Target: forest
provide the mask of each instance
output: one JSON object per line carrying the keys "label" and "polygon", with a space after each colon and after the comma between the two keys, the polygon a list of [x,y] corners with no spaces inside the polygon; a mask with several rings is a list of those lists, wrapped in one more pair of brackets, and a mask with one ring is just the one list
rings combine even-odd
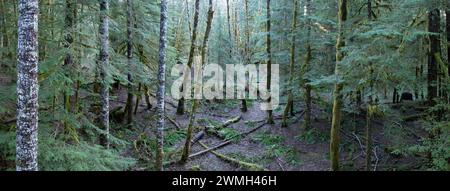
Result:
{"label": "forest", "polygon": [[93,0],[0,0],[0,171],[450,171],[450,17],[450,0]]}

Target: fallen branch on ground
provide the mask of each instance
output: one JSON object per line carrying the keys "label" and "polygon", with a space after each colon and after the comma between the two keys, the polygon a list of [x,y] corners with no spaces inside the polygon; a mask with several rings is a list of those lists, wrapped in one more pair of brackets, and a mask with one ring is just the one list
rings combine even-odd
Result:
{"label": "fallen branch on ground", "polygon": [[[264,171],[267,169],[265,169],[260,165],[246,162],[242,161],[236,159],[225,155],[212,150],[211,151],[212,153],[218,157],[226,161],[234,164],[240,167],[242,167],[248,170],[253,171]],[[199,144],[208,150],[209,149],[211,149],[206,145],[200,141],[199,140]]]}
{"label": "fallen branch on ground", "polygon": [[209,152],[210,151],[218,149],[227,145],[233,142],[233,141],[236,137],[240,137],[242,138],[252,133],[266,125],[268,123],[263,123],[257,127],[246,132],[233,136],[221,143],[208,149],[204,150],[194,154],[190,155],[189,158],[192,158]]}

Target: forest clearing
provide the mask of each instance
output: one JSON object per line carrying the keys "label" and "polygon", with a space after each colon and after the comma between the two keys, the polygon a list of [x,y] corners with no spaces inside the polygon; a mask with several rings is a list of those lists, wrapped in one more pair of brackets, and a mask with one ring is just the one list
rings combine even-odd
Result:
{"label": "forest clearing", "polygon": [[14,1],[0,0],[0,171],[371,171],[450,171],[450,2],[446,0],[153,0],[20,0]]}

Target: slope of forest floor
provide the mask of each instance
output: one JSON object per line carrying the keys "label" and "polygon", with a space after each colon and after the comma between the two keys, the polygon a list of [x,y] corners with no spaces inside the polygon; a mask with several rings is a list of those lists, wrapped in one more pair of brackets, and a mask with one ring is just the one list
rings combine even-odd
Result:
{"label": "slope of forest floor", "polygon": [[[289,120],[289,127],[281,128],[281,109],[275,110],[274,115],[276,120],[274,125],[265,124],[266,112],[259,109],[259,103],[250,101],[249,112],[241,113],[239,101],[224,101],[222,102],[203,102],[197,114],[197,125],[195,134],[199,132],[206,126],[213,124],[219,125],[228,120],[241,116],[240,120],[221,131],[226,137],[246,132],[260,125],[265,125],[246,136],[240,138],[225,146],[214,151],[242,162],[258,165],[265,170],[288,171],[329,171],[329,141],[330,115],[322,107],[314,104],[312,128],[305,131],[301,126],[303,122],[303,105],[296,105],[296,115]],[[404,155],[397,152],[413,144],[417,144],[421,138],[427,136],[419,121],[411,120],[405,122],[401,116],[409,116],[418,113],[411,107],[389,107],[394,117],[375,119],[374,124],[374,149],[372,155],[372,169],[377,170],[416,170],[423,169],[423,158]],[[180,152],[185,142],[185,129],[188,125],[189,113],[180,116],[175,114],[176,101],[168,99],[166,106],[166,115],[171,119],[166,121],[166,142],[167,146],[166,151],[167,156],[166,161],[173,161],[166,166],[166,170],[183,171],[187,170],[220,171],[252,170],[246,166],[226,161],[210,152],[191,158],[188,163],[183,165],[174,162],[180,159]],[[343,126],[341,133],[341,162],[344,170],[365,170],[365,116],[361,114],[345,114]],[[131,134],[128,139],[134,140],[132,146],[125,155],[136,158],[139,162],[132,170],[150,170],[154,156],[153,145],[155,131],[154,109],[147,110],[143,98],[135,119],[136,129],[127,131]],[[223,139],[211,134],[205,134],[200,141],[210,147],[223,143]],[[192,145],[191,154],[206,150],[198,142]],[[113,107],[123,106],[126,93],[119,93],[118,101]],[[152,96],[150,100],[154,104],[156,100]],[[189,102],[186,106],[186,111],[190,110]]]}

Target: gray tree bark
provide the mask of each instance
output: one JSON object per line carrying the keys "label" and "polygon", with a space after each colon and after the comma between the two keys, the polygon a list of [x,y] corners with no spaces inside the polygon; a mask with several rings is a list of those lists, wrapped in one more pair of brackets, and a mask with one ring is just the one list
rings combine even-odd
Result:
{"label": "gray tree bark", "polygon": [[100,23],[99,27],[100,41],[100,45],[99,62],[101,86],[100,94],[101,100],[101,128],[105,131],[102,135],[100,141],[102,145],[109,149],[109,89],[109,84],[107,78],[107,72],[109,65],[109,55],[108,51],[109,47],[109,20],[108,16],[109,2],[108,0],[100,0]]}
{"label": "gray tree bark", "polygon": [[166,61],[166,57],[167,35],[167,23],[168,15],[167,4],[167,0],[161,0],[161,5],[160,9],[161,14],[160,19],[160,38],[159,57],[158,80],[157,103],[157,136],[156,134],[157,140],[157,148],[158,146],[156,161],[156,169],[162,171],[163,169],[163,157],[164,153],[163,152],[164,136],[165,114],[165,83]]}
{"label": "gray tree bark", "polygon": [[18,52],[17,57],[18,61],[17,72],[18,70],[17,92],[18,96],[17,105],[17,119],[16,142],[16,171],[37,171],[38,169],[37,153],[38,147],[38,93],[39,89],[38,78],[38,21],[39,7],[38,0],[19,0],[18,37]]}

